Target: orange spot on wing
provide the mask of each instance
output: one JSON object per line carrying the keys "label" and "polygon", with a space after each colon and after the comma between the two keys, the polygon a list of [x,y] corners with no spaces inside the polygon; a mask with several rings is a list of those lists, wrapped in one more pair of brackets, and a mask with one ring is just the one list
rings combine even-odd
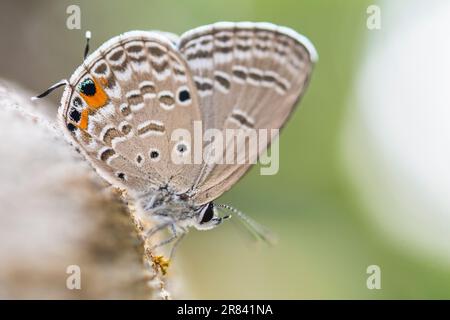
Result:
{"label": "orange spot on wing", "polygon": [[78,127],[83,130],[86,130],[88,125],[88,117],[91,112],[95,112],[95,110],[105,106],[109,98],[103,89],[102,85],[106,85],[108,81],[104,78],[100,78],[98,81],[96,78],[92,78],[95,85],[95,94],[91,96],[86,95],[82,92],[79,92],[80,95],[84,100],[88,106],[88,107],[83,110],[81,114],[81,118]]}
{"label": "orange spot on wing", "polygon": [[88,124],[89,108],[88,110],[87,108],[83,110],[81,114],[81,118],[78,126],[79,126],[80,129],[85,130],[87,129]]}
{"label": "orange spot on wing", "polygon": [[[103,107],[108,101],[108,97],[99,82],[96,78],[92,79],[95,85],[96,91],[94,95],[92,96],[85,95],[84,93],[80,92],[80,95],[91,108],[96,109]],[[101,82],[104,83],[105,79]]]}

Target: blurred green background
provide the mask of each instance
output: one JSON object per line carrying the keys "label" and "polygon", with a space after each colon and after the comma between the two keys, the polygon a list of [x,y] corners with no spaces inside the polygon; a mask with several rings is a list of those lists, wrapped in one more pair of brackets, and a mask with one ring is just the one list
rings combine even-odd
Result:
{"label": "blurred green background", "polygon": [[[362,206],[343,169],[339,139],[357,69],[369,31],[366,27],[366,8],[372,2],[363,0],[257,1],[238,0],[212,1],[2,1],[0,25],[1,44],[0,75],[25,86],[34,92],[40,92],[56,81],[69,76],[81,62],[86,29],[93,32],[92,46],[93,50],[114,35],[134,29],[157,29],[180,34],[193,27],[218,21],[266,21],[290,27],[307,36],[315,45],[320,57],[308,90],[299,108],[281,134],[280,145],[280,172],[274,176],[260,176],[257,167],[218,201],[235,206],[275,231],[279,237],[278,245],[271,247],[256,243],[231,222],[209,232],[191,232],[180,246],[175,260],[176,272],[181,274],[185,285],[190,289],[183,298],[272,298],[305,299],[320,298],[333,299],[446,298],[450,297],[450,271],[439,263],[406,253],[391,244],[367,219]],[[66,7],[71,4],[81,5],[82,30],[67,30],[66,25]],[[382,271],[382,290],[368,290],[366,286],[366,267],[374,264],[380,266]],[[59,93],[48,98],[58,102]]]}

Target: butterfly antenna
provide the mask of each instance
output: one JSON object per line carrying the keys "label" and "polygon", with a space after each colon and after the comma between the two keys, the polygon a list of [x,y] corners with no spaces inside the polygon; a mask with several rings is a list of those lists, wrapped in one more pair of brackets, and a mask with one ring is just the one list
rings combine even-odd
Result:
{"label": "butterfly antenna", "polygon": [[83,60],[85,60],[89,52],[89,42],[91,38],[91,33],[88,29],[85,34],[86,44],[84,52]]}
{"label": "butterfly antenna", "polygon": [[65,79],[62,80],[48,88],[46,91],[36,96],[32,97],[31,98],[32,101],[42,98],[46,96],[56,89],[62,86],[65,86],[69,84],[67,80]]}
{"label": "butterfly antenna", "polygon": [[228,205],[222,204],[214,204],[214,206],[227,210],[238,216],[245,227],[249,231],[253,234],[258,238],[271,245],[273,245],[277,242],[276,235],[267,228],[257,222],[246,215],[242,212]]}
{"label": "butterfly antenna", "polygon": [[[36,96],[30,98],[32,101],[42,98],[46,96],[56,89],[62,86],[68,85],[68,80],[64,79],[59,82],[55,84],[50,87],[44,92]],[[89,52],[89,42],[91,38],[91,33],[88,29],[85,34],[86,41],[86,45],[85,47],[83,60],[85,60]]]}

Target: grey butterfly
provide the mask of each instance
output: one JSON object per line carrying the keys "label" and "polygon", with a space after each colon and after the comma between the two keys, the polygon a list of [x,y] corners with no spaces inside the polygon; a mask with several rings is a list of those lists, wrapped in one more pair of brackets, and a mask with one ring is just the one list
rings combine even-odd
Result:
{"label": "grey butterfly", "polygon": [[[136,199],[145,214],[158,220],[158,225],[148,232],[149,236],[165,227],[172,231],[172,237],[163,244],[182,237],[191,226],[201,230],[210,229],[220,224],[227,216],[220,217],[219,210],[227,210],[238,215],[261,237],[265,237],[265,231],[255,222],[230,206],[213,204],[213,201],[234,185],[250,168],[251,164],[222,164],[218,163],[178,164],[170,160],[173,153],[181,157],[193,147],[187,142],[172,141],[169,137],[174,130],[182,128],[192,132],[194,121],[201,121],[204,130],[211,128],[222,130],[229,128],[278,129],[282,127],[305,91],[317,57],[314,47],[308,40],[291,29],[267,23],[242,22],[238,23],[221,22],[190,30],[179,37],[161,32],[132,31],[113,38],[89,55],[67,82],[59,110],[59,119],[69,140],[78,148],[99,174],[111,184],[125,189]],[[257,158],[270,143],[270,139],[266,145],[250,154],[249,158]]]}

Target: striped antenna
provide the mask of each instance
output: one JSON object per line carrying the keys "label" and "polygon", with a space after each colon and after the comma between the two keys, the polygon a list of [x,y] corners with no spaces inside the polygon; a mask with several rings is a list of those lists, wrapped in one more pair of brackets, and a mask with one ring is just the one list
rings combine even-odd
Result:
{"label": "striped antenna", "polygon": [[89,31],[86,31],[85,36],[86,40],[86,44],[84,52],[83,60],[85,60],[89,52],[89,42],[91,38],[91,31],[87,30]]}
{"label": "striped antenna", "polygon": [[267,228],[258,223],[242,212],[228,205],[224,204],[215,204],[213,205],[219,208],[225,209],[237,215],[240,219],[240,220],[246,228],[249,231],[253,234],[258,238],[271,245],[275,245],[277,241],[276,235]]}
{"label": "striped antenna", "polygon": [[34,101],[38,99],[42,98],[46,96],[56,89],[62,86],[65,86],[69,84],[67,80],[65,79],[64,79],[59,82],[55,84],[50,87],[45,91],[37,96],[31,97],[31,100]]}
{"label": "striped antenna", "polygon": [[[42,98],[46,96],[56,89],[62,86],[65,86],[69,84],[68,80],[64,79],[59,82],[55,84],[50,87],[44,92],[36,96],[32,97],[31,98],[32,101]],[[84,58],[85,60],[89,52],[89,41],[91,38],[91,31],[87,30],[85,34],[86,42],[86,44],[84,52]]]}

